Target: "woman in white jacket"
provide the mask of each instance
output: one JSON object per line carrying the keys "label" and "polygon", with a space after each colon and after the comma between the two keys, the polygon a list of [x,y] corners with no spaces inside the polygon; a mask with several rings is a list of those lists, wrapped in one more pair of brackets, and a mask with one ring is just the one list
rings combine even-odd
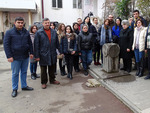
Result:
{"label": "woman in white jacket", "polygon": [[134,39],[132,47],[132,50],[134,50],[136,61],[137,65],[137,69],[136,76],[142,77],[144,72],[144,58],[145,44],[145,40],[147,28],[145,27],[143,27],[143,22],[140,18],[138,21],[137,19],[136,26],[137,26],[134,31]]}

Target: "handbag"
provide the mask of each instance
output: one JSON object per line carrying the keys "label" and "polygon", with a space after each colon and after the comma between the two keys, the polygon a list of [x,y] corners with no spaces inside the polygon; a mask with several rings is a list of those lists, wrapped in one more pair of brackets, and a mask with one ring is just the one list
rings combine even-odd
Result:
{"label": "handbag", "polygon": [[59,55],[57,55],[57,59],[63,59],[63,55],[61,54]]}

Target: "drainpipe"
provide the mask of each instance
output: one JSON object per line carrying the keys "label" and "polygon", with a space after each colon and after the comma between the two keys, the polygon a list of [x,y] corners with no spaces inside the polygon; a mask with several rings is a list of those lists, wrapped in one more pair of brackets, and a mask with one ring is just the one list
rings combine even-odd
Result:
{"label": "drainpipe", "polygon": [[42,0],[42,20],[44,17],[44,0]]}

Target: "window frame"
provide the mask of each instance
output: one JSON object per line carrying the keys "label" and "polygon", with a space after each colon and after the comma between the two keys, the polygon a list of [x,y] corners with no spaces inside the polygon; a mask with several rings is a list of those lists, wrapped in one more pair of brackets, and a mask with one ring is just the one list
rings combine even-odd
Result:
{"label": "window frame", "polygon": [[[80,3],[79,3],[79,0],[73,0],[73,9],[82,9],[82,0],[80,0]],[[76,4],[74,4],[74,1],[76,1]],[[76,6],[74,7],[74,6]],[[81,4],[81,5],[80,4]]]}
{"label": "window frame", "polygon": [[[59,0],[52,0],[52,8],[59,9],[63,8],[63,0],[61,0],[61,4],[59,4],[59,2],[58,2]],[[56,6],[53,6],[53,1],[55,1],[55,4]],[[60,6],[59,6],[60,5]]]}

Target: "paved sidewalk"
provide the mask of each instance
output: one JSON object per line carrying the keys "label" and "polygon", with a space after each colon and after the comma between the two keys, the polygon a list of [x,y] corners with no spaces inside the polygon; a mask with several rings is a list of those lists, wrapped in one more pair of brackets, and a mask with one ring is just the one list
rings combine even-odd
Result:
{"label": "paved sidewalk", "polygon": [[[135,76],[135,71],[132,71],[130,74],[130,75],[124,73],[124,71],[120,71],[119,73],[106,73],[100,66],[96,66],[92,64],[90,67],[90,70],[89,70],[92,76],[101,82],[101,84],[113,93],[118,98],[124,103],[131,109],[136,113],[150,113],[150,80],[144,80],[144,77],[146,76],[140,78]],[[148,73],[146,71],[145,75]]]}
{"label": "paved sidewalk", "polygon": [[[85,86],[86,80],[93,77],[89,76],[84,76],[82,71],[78,73],[73,72],[73,80],[69,80],[66,76],[60,76],[59,69],[58,67],[58,74],[55,78],[61,82],[61,84],[59,85],[53,85],[48,83],[47,85],[48,85],[47,89],[42,89],[41,87],[40,78],[36,80],[31,80],[30,72],[28,69],[27,81],[29,86],[33,87],[35,91],[22,91],[20,87],[20,83],[19,82],[18,96],[14,98],[11,97],[11,91],[12,93],[11,84],[11,70],[10,63],[8,62],[4,53],[2,45],[0,45],[0,113],[134,113],[126,106],[112,94],[107,90],[103,87],[89,88]],[[40,74],[40,68],[38,65],[37,74]]]}

